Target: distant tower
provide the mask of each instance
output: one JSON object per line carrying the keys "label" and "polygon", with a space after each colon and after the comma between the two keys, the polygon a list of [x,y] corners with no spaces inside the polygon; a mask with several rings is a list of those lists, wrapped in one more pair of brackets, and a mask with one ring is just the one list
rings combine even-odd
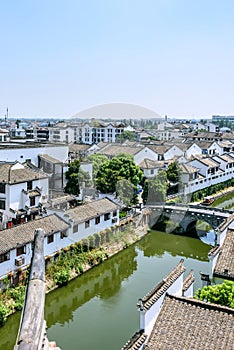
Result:
{"label": "distant tower", "polygon": [[167,115],[165,115],[165,120],[167,123]]}
{"label": "distant tower", "polygon": [[8,108],[7,106],[5,117],[5,126],[7,124],[8,116]]}

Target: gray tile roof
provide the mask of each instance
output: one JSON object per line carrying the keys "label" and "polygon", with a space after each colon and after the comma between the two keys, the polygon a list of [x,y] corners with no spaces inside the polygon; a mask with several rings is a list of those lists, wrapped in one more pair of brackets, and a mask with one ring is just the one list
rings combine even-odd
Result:
{"label": "gray tile roof", "polygon": [[209,303],[206,303],[198,300],[171,296],[167,295],[164,300],[162,307],[151,334],[144,350],[154,350],[158,349],[163,350],[199,350],[204,349],[215,350],[219,350],[223,349],[228,350],[233,350],[234,346],[234,310],[229,308]]}
{"label": "gray tile roof", "polygon": [[22,165],[22,169],[14,169],[15,164],[11,163],[0,163],[0,182],[4,182],[10,184],[18,183],[35,180],[38,179],[42,179],[48,177],[48,175],[47,175],[40,170],[38,168],[38,171],[32,169],[28,166],[26,164]]}
{"label": "gray tile roof", "polygon": [[84,222],[93,218],[116,210],[119,209],[119,206],[108,199],[104,198],[99,200],[76,207],[76,208],[65,211],[65,215],[67,215],[77,224]]}
{"label": "gray tile roof", "polygon": [[193,270],[192,269],[186,278],[185,278],[183,282],[182,293],[186,292],[191,285],[192,285],[195,280],[195,278],[193,274]]}
{"label": "gray tile roof", "polygon": [[134,155],[144,148],[144,146],[139,146],[135,147],[131,146],[117,145],[111,144],[97,152],[111,157],[113,156],[113,157],[119,154],[120,153],[126,153],[132,155]]}
{"label": "gray tile roof", "polygon": [[225,239],[221,248],[221,252],[216,263],[214,271],[214,276],[218,276],[218,277],[230,279],[234,280],[234,230],[230,229],[227,232]]}
{"label": "gray tile roof", "polygon": [[139,350],[144,343],[147,337],[147,336],[144,332],[144,330],[139,330],[141,331],[136,332],[133,336],[124,346],[121,350]]}
{"label": "gray tile roof", "polygon": [[61,164],[63,163],[59,160],[47,154],[39,154],[39,156],[41,159],[53,164]]}
{"label": "gray tile roof", "polygon": [[140,168],[147,169],[153,169],[160,168],[164,167],[164,162],[162,161],[156,161],[149,159],[144,159],[139,165]]}
{"label": "gray tile roof", "polygon": [[36,229],[41,228],[45,230],[45,234],[46,236],[54,232],[54,233],[58,232],[63,231],[69,228],[69,225],[57,215],[55,214],[39,219],[27,222],[5,230],[0,231],[0,254],[2,254],[17,247],[17,245],[23,245],[30,242],[34,241],[34,233]]}
{"label": "gray tile roof", "polygon": [[181,259],[181,260],[175,268],[160,282],[147,294],[141,299],[139,299],[139,303],[138,306],[142,311],[150,309],[153,304],[161,297],[176,280],[185,270],[185,268],[183,265],[183,259]]}

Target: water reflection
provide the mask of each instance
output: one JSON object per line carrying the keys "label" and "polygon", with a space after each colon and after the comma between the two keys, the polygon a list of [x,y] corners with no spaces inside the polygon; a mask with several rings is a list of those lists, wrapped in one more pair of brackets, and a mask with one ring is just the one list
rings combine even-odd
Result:
{"label": "water reflection", "polygon": [[[115,350],[120,349],[139,326],[139,316],[135,306],[138,299],[146,293],[157,283],[177,264],[181,257],[185,257],[185,265],[188,271],[192,268],[196,271],[196,277],[199,278],[199,271],[206,272],[207,262],[207,255],[209,247],[198,239],[153,231],[134,245],[123,251],[69,283],[68,286],[56,290],[46,296],[45,317],[48,327],[48,335],[50,339],[55,339],[63,350],[69,349],[92,350],[90,349]],[[10,318],[4,327],[0,329],[0,349],[9,350],[13,349],[14,344],[19,324],[20,312]]]}
{"label": "water reflection", "polygon": [[152,232],[156,239],[152,239],[151,235],[146,236],[142,241],[138,242],[137,246],[143,250],[145,256],[151,257],[153,256],[162,257],[165,252],[167,252],[173,256],[180,256],[194,258],[199,260],[208,261],[207,253],[209,248],[200,240],[197,238],[188,237],[180,235],[174,234],[168,234],[163,232],[153,231]]}
{"label": "water reflection", "polygon": [[58,289],[47,295],[46,299],[45,318],[46,318],[48,327],[58,322],[61,324],[71,321],[73,318],[73,311],[95,297],[99,297],[102,299],[108,299],[118,292],[121,287],[122,281],[130,276],[137,268],[137,263],[136,259],[137,253],[135,247],[132,246],[127,249],[86,273],[78,278],[72,281],[65,287]]}

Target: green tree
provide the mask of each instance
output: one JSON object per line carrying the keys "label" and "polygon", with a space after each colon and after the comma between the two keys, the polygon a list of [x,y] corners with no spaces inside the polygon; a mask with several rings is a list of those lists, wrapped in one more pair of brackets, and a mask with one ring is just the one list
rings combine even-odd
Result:
{"label": "green tree", "polygon": [[89,172],[87,172],[81,169],[79,169],[78,174],[78,178],[79,186],[83,184],[84,182],[85,186],[85,187],[89,187],[92,186],[92,182]]}
{"label": "green tree", "polygon": [[68,169],[68,170],[65,175],[66,179],[67,179],[67,183],[64,189],[64,192],[69,194],[78,195],[79,195],[80,191],[79,184],[79,177],[80,161],[76,159],[77,160],[75,160],[69,164]]}
{"label": "green tree", "polygon": [[210,286],[206,286],[201,289],[198,289],[195,294],[195,298],[199,299],[200,300],[206,300],[206,301],[234,308],[234,282],[225,280],[222,284],[219,284]]}
{"label": "green tree", "polygon": [[128,180],[126,179],[123,179],[119,180],[116,186],[116,191],[119,198],[121,199],[125,206],[129,206],[132,204],[137,204],[137,199],[135,186]]}
{"label": "green tree", "polygon": [[99,170],[97,174],[96,183],[97,189],[104,193],[115,193],[116,189],[117,182],[123,179],[129,180],[130,184],[134,185],[134,190],[138,189],[136,186],[142,181],[143,177],[143,173],[141,169],[134,163],[134,161],[126,157],[115,157],[110,160],[102,165]]}
{"label": "green tree", "polygon": [[148,202],[150,203],[161,202],[165,202],[166,198],[167,187],[168,187],[166,172],[161,170],[158,174],[151,179],[146,180],[144,186],[144,190],[142,196],[142,197],[144,203]]}
{"label": "green tree", "polygon": [[95,182],[96,177],[99,169],[104,162],[108,161],[108,160],[107,156],[100,154],[96,153],[98,154],[94,154],[90,155],[87,157],[88,161],[91,161],[93,165],[93,181]]}
{"label": "green tree", "polygon": [[168,181],[175,183],[179,182],[181,172],[180,165],[177,161],[173,161],[175,162],[170,163],[166,172]]}
{"label": "green tree", "polygon": [[116,137],[116,142],[122,143],[127,140],[131,141],[135,141],[137,140],[137,136],[135,132],[134,131],[130,131],[126,130],[127,131],[124,131]]}

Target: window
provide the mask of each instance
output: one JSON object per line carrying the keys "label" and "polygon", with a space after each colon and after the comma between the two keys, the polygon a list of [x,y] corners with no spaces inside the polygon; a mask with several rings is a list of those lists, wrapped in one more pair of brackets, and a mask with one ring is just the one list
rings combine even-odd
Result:
{"label": "window", "polygon": [[0,199],[0,209],[5,210],[5,200]]}
{"label": "window", "polygon": [[152,174],[154,174],[154,169],[151,169],[150,172]]}
{"label": "window", "polygon": [[26,254],[26,245],[21,246],[16,248],[16,256],[23,255],[21,254]]}
{"label": "window", "polygon": [[85,222],[85,228],[88,228],[90,225],[90,221],[88,220],[86,221]]}
{"label": "window", "polygon": [[100,223],[100,216],[99,216],[95,218],[95,223],[96,225]]}
{"label": "window", "polygon": [[117,211],[114,211],[113,213],[113,217],[116,217],[117,215]]}
{"label": "window", "polygon": [[35,206],[35,197],[30,197],[30,206]]}
{"label": "window", "polygon": [[5,190],[5,185],[6,187],[5,183],[0,183],[0,193],[6,193]]}
{"label": "window", "polygon": [[60,238],[62,239],[66,237],[67,237],[67,235],[66,231],[62,231],[60,234]]}
{"label": "window", "polygon": [[27,190],[32,190],[32,181],[27,181]]}
{"label": "window", "polygon": [[106,221],[110,219],[110,213],[106,213],[105,215],[104,213],[104,221]]}
{"label": "window", "polygon": [[73,226],[73,233],[79,232],[78,231],[78,224],[77,224]]}
{"label": "window", "polygon": [[6,253],[0,255],[0,263],[2,263],[6,261],[10,260],[10,252],[6,252]]}
{"label": "window", "polygon": [[54,235],[52,234],[48,236],[47,237],[47,244],[49,244],[53,242],[54,242]]}

